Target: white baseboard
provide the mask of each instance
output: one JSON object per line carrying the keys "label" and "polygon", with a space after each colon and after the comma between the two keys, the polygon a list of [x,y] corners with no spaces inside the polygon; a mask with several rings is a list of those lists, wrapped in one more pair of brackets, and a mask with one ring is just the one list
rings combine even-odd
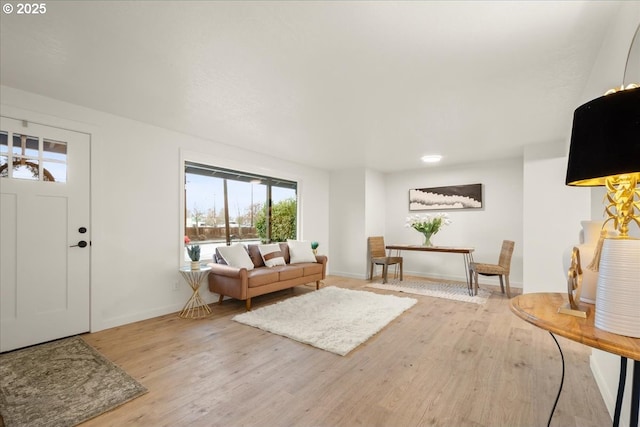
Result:
{"label": "white baseboard", "polygon": [[[188,300],[188,295],[184,300],[179,302],[162,307],[156,308],[142,312],[133,313],[133,314],[105,319],[99,322],[92,322],[90,332],[92,333],[132,323],[157,317],[173,313],[177,314],[181,311]],[[218,295],[207,291],[208,292],[201,292],[201,296],[207,305],[218,301]]]}
{"label": "white baseboard", "polygon": [[327,276],[339,276],[349,278],[359,279],[366,280],[367,278],[368,277],[364,274],[358,274],[343,272],[329,271],[331,272],[327,272]]}

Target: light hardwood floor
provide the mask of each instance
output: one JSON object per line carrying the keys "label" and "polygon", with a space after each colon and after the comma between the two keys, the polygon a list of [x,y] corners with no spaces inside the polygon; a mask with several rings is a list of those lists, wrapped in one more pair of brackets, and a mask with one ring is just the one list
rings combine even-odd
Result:
{"label": "light hardwood floor", "polygon": [[[244,301],[227,300],[221,305],[212,304],[213,315],[203,320],[183,320],[173,314],[87,335],[84,339],[146,386],[149,393],[86,423],[82,427],[98,426],[387,426],[545,426],[557,391],[561,374],[560,356],[549,334],[526,323],[510,312],[507,297],[495,289],[488,303],[479,305],[417,295],[418,303],[361,346],[343,357],[232,321],[233,315],[244,312]],[[567,365],[564,389],[551,426],[597,427],[610,425],[611,421],[589,367],[589,348],[559,337]],[[253,298],[254,309],[292,296],[314,291],[313,285]],[[368,281],[330,276],[323,284],[363,290]],[[370,292],[388,293],[367,287]]]}

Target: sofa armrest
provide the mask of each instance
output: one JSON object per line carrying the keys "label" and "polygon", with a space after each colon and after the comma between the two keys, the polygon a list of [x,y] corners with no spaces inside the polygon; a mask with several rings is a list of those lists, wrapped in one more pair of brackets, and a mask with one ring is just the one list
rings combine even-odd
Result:
{"label": "sofa armrest", "polygon": [[213,274],[233,278],[237,278],[239,279],[246,278],[247,274],[247,269],[243,268],[233,267],[228,265],[213,263],[209,263],[208,266],[212,268],[209,274]]}
{"label": "sofa armrest", "polygon": [[228,296],[234,298],[243,300],[247,299],[248,278],[248,272],[246,268],[239,268],[221,264],[212,263],[208,264],[211,268],[208,275],[208,280],[209,290],[222,296]]}
{"label": "sofa armrest", "polygon": [[316,255],[316,262],[321,263],[323,267],[322,268],[322,278],[324,279],[326,276],[326,266],[328,261],[328,257],[324,255]]}

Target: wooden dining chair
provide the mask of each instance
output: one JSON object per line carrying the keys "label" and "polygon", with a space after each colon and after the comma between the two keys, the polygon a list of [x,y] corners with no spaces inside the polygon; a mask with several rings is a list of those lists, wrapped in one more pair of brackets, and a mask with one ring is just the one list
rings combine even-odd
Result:
{"label": "wooden dining chair", "polygon": [[479,263],[473,262],[469,264],[469,275],[473,283],[474,294],[477,295],[478,287],[478,274],[486,276],[499,276],[500,280],[500,285],[502,293],[505,293],[505,284],[506,286],[506,293],[508,298],[511,298],[510,291],[509,277],[511,260],[515,243],[512,241],[504,240],[502,246],[498,262],[498,264]]}
{"label": "wooden dining chair", "polygon": [[403,258],[399,256],[391,257],[387,256],[385,248],[384,238],[381,236],[368,237],[368,241],[370,260],[370,269],[369,280],[373,280],[374,268],[377,265],[382,265],[383,269],[382,275],[383,283],[387,283],[388,265],[398,265],[400,272],[400,280],[403,281]]}

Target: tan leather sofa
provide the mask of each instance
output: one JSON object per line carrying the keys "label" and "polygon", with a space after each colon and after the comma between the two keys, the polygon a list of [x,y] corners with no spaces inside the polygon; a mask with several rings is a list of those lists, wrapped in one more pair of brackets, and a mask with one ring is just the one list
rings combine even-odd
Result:
{"label": "tan leather sofa", "polygon": [[254,266],[252,270],[228,266],[217,250],[213,258],[214,262],[209,264],[211,268],[208,277],[209,290],[220,295],[219,304],[223,301],[224,296],[246,301],[246,309],[251,311],[251,298],[257,296],[309,283],[315,282],[318,290],[320,286],[320,281],[326,277],[326,271],[327,257],[322,255],[316,255],[316,262],[300,263],[291,264],[289,249],[287,243],[278,243],[283,253],[286,264],[272,267],[265,266],[257,244],[250,244],[246,247]]}

